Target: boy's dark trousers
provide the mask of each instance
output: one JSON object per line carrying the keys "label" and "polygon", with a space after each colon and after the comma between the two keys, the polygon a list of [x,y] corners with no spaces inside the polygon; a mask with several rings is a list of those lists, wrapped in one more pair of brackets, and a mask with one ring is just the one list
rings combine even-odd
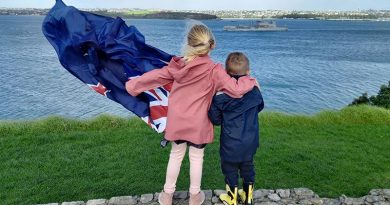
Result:
{"label": "boy's dark trousers", "polygon": [[243,180],[243,183],[244,189],[250,185],[248,184],[253,184],[255,179],[255,172],[254,168],[253,159],[251,161],[243,162],[233,162],[221,161],[221,165],[222,171],[225,177],[225,182],[232,188],[237,187],[238,185],[238,174],[240,171],[240,175]]}

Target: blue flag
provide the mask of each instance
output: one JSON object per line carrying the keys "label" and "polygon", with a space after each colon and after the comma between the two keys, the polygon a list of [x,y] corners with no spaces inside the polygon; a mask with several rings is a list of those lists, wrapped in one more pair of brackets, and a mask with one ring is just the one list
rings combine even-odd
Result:
{"label": "blue flag", "polygon": [[42,29],[45,36],[54,48],[63,67],[80,80],[97,92],[122,105],[127,109],[134,113],[142,119],[158,132],[162,132],[165,130],[168,105],[168,97],[171,85],[166,86],[148,91],[136,97],[129,95],[125,88],[125,84],[129,79],[134,78],[154,69],[158,69],[164,66],[170,61],[173,56],[151,46],[146,44],[144,36],[133,26],[127,26],[125,22],[120,18],[114,18],[102,16],[79,10],[71,6],[65,5],[61,0],[57,0],[55,6],[50,10],[43,23]]}

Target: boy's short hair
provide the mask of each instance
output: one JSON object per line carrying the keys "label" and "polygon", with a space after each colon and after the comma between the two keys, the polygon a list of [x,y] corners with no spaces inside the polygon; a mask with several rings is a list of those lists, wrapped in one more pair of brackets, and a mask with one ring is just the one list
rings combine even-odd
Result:
{"label": "boy's short hair", "polygon": [[228,73],[234,75],[245,75],[249,69],[249,60],[245,54],[241,52],[233,52],[228,55],[228,56],[225,63],[225,66]]}

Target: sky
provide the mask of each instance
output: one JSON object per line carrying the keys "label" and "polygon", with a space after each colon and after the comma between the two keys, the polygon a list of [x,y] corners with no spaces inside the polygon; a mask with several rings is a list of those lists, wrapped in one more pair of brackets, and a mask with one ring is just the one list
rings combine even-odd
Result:
{"label": "sky", "polygon": [[[80,8],[130,8],[153,9],[192,10],[264,10],[269,9],[292,10],[364,10],[368,9],[385,10],[390,10],[390,0],[136,0],[64,0],[65,3]],[[13,8],[49,8],[54,4],[55,0],[0,0],[0,7]]]}

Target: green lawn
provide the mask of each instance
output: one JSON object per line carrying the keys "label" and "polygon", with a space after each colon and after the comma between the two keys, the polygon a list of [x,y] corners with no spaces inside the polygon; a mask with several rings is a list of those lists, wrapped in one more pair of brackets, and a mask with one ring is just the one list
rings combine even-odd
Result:
{"label": "green lawn", "polygon": [[159,11],[149,10],[131,10],[127,12],[126,15],[129,15],[142,16],[149,14],[157,13]]}
{"label": "green lawn", "polygon": [[[0,122],[0,201],[5,204],[24,204],[57,202],[89,199],[157,192],[161,190],[164,182],[169,149],[161,149],[159,145],[160,137],[138,119],[124,119],[113,117],[103,116],[96,119],[85,121],[72,120],[54,117],[38,121],[24,122]],[[344,194],[351,196],[364,196],[371,188],[390,188],[390,110],[364,106],[362,107],[350,107],[338,112],[322,112],[314,116],[289,115],[277,113],[264,113],[260,116],[261,128],[261,148],[256,156],[256,188],[285,188],[308,187],[323,197],[335,197]],[[208,189],[224,188],[224,183],[219,164],[218,136],[215,143],[206,147],[203,181],[203,188]],[[189,164],[186,156],[178,182],[178,190],[187,190],[189,182]]]}

